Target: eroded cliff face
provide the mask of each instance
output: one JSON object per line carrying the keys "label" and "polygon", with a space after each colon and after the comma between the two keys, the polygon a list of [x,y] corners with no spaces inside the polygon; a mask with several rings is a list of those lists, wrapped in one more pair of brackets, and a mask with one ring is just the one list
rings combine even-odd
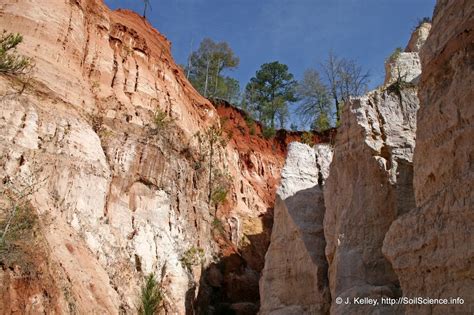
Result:
{"label": "eroded cliff face", "polygon": [[[390,263],[384,256],[381,251],[385,235],[393,221],[399,216],[415,206],[412,185],[413,168],[412,161],[415,144],[416,116],[419,104],[415,82],[420,71],[419,62],[407,63],[406,60],[418,60],[418,52],[404,52],[387,63],[387,84],[360,98],[353,99],[345,105],[335,145],[334,156],[326,186],[325,195],[326,214],[324,220],[324,231],[327,243],[326,254],[329,265],[329,280],[332,297],[350,298],[361,297],[379,298],[401,296],[399,280]],[[402,312],[401,307],[382,305],[375,306],[369,305],[359,306],[333,303],[331,307],[331,314],[370,314],[380,312],[395,314]]]}
{"label": "eroded cliff face", "polygon": [[[472,1],[440,1],[435,10],[432,26],[425,22],[414,32],[405,51],[394,55],[387,61],[385,85],[362,97],[352,99],[345,105],[335,143],[334,154],[322,196],[320,191],[292,202],[303,190],[284,200],[277,196],[274,227],[261,282],[261,314],[467,314],[473,311],[474,280],[472,275],[473,257],[473,179],[474,175],[472,141],[474,137],[472,98],[473,98],[474,8]],[[304,183],[313,176],[307,176],[314,163],[311,159],[293,159],[290,151],[282,176],[282,187],[292,182],[286,178],[287,169],[293,169],[293,183]],[[405,305],[382,304],[382,297],[446,299],[448,305],[417,302]],[[315,261],[318,267],[328,264],[328,285],[313,277],[316,273]],[[308,247],[307,235],[315,236],[320,229],[320,220],[324,216],[324,237]],[[354,298],[374,298],[379,304],[355,303]],[[326,262],[321,259],[322,246],[325,242]],[[319,260],[310,260],[306,255],[311,251]],[[326,288],[330,288],[330,298],[324,298]],[[280,188],[279,195],[286,191]]]}
{"label": "eroded cliff face", "polygon": [[[0,76],[0,140],[2,189],[13,195],[16,188],[35,186],[34,192],[27,196],[30,201],[31,233],[23,233],[11,241],[12,247],[2,254],[0,313],[39,311],[50,313],[135,313],[139,288],[145,275],[154,272],[164,291],[164,313],[177,314],[196,311],[200,304],[195,301],[207,275],[210,267],[222,261],[237,261],[219,275],[225,279],[208,297],[214,299],[216,294],[231,296],[224,301],[231,304],[249,303],[248,308],[258,308],[258,280],[268,242],[274,194],[284,160],[284,151],[277,149],[259,151],[259,145],[244,153],[225,129],[221,134],[221,123],[215,107],[193,89],[171,57],[169,42],[137,14],[127,11],[110,11],[100,0],[65,1],[49,0],[36,5],[24,0],[0,4],[0,27],[25,36],[18,52],[33,57],[36,67],[25,89],[15,78]],[[226,178],[227,196],[219,204],[211,203],[209,174],[218,170]],[[210,151],[210,130],[219,130],[219,140]],[[3,221],[9,215],[4,211],[0,217]],[[249,284],[255,289],[247,291],[245,284]],[[274,148],[266,142],[263,147]],[[7,197],[0,202],[8,204]]]}
{"label": "eroded cliff face", "polygon": [[[232,246],[221,243],[222,251],[226,253],[220,260],[211,264],[205,271],[201,281],[201,286],[196,305],[196,311],[204,313],[212,310],[220,314],[225,314],[234,312],[238,314],[257,314],[259,307],[259,281],[265,260],[265,254],[269,245],[273,219],[273,208],[275,201],[275,193],[288,149],[288,144],[294,141],[301,141],[302,132],[278,130],[274,138],[265,139],[262,134],[263,129],[261,124],[252,120],[246,113],[222,101],[215,100],[215,105],[221,121],[222,128],[230,137],[226,150],[239,167],[241,175],[234,177],[238,180],[234,182],[236,189],[232,194],[232,202],[219,209],[234,228],[228,236],[232,241]],[[335,130],[329,130],[322,134],[313,134],[313,142],[318,143],[329,143],[335,134]],[[245,209],[253,209],[252,214]],[[260,204],[251,206],[260,200]]]}
{"label": "eroded cliff face", "polygon": [[324,238],[323,225],[324,212],[323,183],[327,176],[332,156],[332,147],[327,144],[316,145],[314,149],[304,144],[295,142],[290,144],[285,166],[282,171],[282,179],[277,193],[271,242],[266,255],[266,261],[260,282],[261,305],[259,314],[280,314],[284,315],[297,314],[326,314],[329,308],[330,300],[327,273],[327,264],[324,253],[326,243]]}
{"label": "eroded cliff face", "polygon": [[383,252],[390,261],[399,279],[404,295],[416,297],[447,298],[464,298],[464,305],[410,305],[406,307],[407,314],[468,314],[474,311],[473,297],[474,287],[473,265],[474,249],[474,216],[473,212],[474,200],[474,166],[473,162],[474,116],[473,100],[474,96],[474,3],[470,1],[438,1],[433,18],[433,27],[427,40],[421,51],[422,73],[419,91],[420,105],[417,122],[416,145],[414,156],[414,191],[416,206],[400,217],[392,224],[385,238]]}

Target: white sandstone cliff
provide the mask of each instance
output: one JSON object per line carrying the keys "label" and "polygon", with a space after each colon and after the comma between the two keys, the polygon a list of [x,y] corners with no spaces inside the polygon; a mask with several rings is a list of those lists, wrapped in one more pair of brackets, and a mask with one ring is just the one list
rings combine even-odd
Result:
{"label": "white sandstone cliff", "polygon": [[324,253],[325,243],[323,231],[324,204],[323,191],[323,182],[328,175],[329,165],[332,158],[332,148],[328,145],[316,145],[314,149],[304,144],[294,142],[289,145],[288,155],[282,173],[282,179],[277,193],[271,242],[265,258],[265,265],[260,282],[261,307],[260,314],[286,315],[309,314],[327,314],[329,303],[329,290],[327,280],[327,265]]}

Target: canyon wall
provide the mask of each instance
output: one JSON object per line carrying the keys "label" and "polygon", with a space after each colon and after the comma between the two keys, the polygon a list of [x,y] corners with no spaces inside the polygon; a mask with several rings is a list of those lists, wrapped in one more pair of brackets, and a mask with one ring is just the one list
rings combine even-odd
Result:
{"label": "canyon wall", "polygon": [[407,314],[470,314],[474,312],[474,274],[473,270],[474,262],[474,162],[473,142],[474,136],[474,3],[470,1],[438,1],[433,18],[433,26],[427,41],[420,52],[423,71],[419,88],[420,108],[417,121],[416,146],[413,159],[414,169],[413,185],[416,205],[392,224],[384,240],[383,252],[391,263],[399,279],[403,295],[411,297],[450,298],[464,298],[464,305],[406,305]]}
{"label": "canyon wall", "polygon": [[[474,69],[474,4],[470,1],[443,1],[439,0],[434,13],[433,24],[423,23],[414,31],[405,51],[396,52],[387,60],[385,83],[379,88],[345,104],[334,147],[334,154],[322,198],[319,191],[296,201],[277,197],[274,226],[261,282],[261,314],[469,314],[473,312],[474,281],[472,276],[474,219],[472,211],[474,201],[473,186],[473,109],[472,105]],[[292,157],[291,150],[282,175],[282,188],[287,182],[287,170],[293,170],[293,183],[305,182],[314,163],[311,159],[301,163]],[[416,298],[447,299],[447,303],[382,303],[382,298],[394,298],[396,302],[400,297]],[[324,216],[324,237],[306,247],[309,231],[320,231],[320,220]],[[327,286],[315,276],[319,266],[328,265]],[[315,265],[306,255],[312,254],[320,259],[324,242],[327,262],[319,260]],[[330,299],[325,292],[329,287]],[[281,187],[278,194],[285,194]]]}
{"label": "canyon wall", "polygon": [[260,291],[261,301],[260,314],[279,314],[283,315],[300,314],[326,314],[330,303],[327,275],[327,264],[324,254],[325,242],[323,230],[324,207],[323,188],[323,183],[327,176],[332,156],[332,149],[330,145],[316,145],[314,149],[304,144],[295,142],[290,144],[286,162],[282,172],[281,182],[277,192],[276,202],[274,210],[274,221],[271,240],[265,259],[266,261],[260,282]]}
{"label": "canyon wall", "polygon": [[[236,126],[222,120],[214,106],[195,91],[171,57],[170,43],[139,15],[126,10],[111,11],[99,0],[49,0],[33,6],[29,0],[0,3],[0,28],[24,35],[17,52],[33,58],[35,67],[26,84],[11,76],[0,75],[0,173],[2,191],[8,193],[0,199],[4,211],[10,199],[4,197],[20,189],[35,187],[27,196],[30,225],[9,241],[10,247],[0,249],[0,312],[92,313],[111,314],[136,312],[140,287],[146,275],[153,272],[163,289],[164,299],[162,312],[170,314],[216,310],[215,304],[246,304],[251,309],[259,308],[258,280],[270,234],[274,194],[286,152],[286,137],[272,140],[262,139],[260,129],[252,136],[242,117],[238,118],[243,125],[239,134],[229,132]],[[206,282],[211,266],[223,263],[226,268],[219,274],[224,280],[214,288]],[[224,198],[214,203],[210,191],[225,187]],[[0,222],[5,222],[10,212],[1,211]],[[218,139],[210,150],[211,138],[217,134]],[[242,148],[241,137],[250,142]],[[222,182],[222,187],[209,188]]]}
{"label": "canyon wall", "polygon": [[[388,59],[385,86],[349,102],[344,109],[331,164],[332,148],[319,144],[314,150],[302,144],[292,144],[285,163],[288,142],[299,140],[301,134],[282,131],[273,139],[263,139],[261,126],[251,122],[245,114],[226,104],[211,104],[194,90],[172,58],[170,43],[144,19],[131,11],[111,11],[99,0],[47,0],[36,6],[27,0],[0,3],[0,28],[25,36],[18,52],[34,58],[35,70],[23,81],[7,75],[0,75],[0,220],[2,230],[14,202],[22,202],[6,245],[0,244],[0,313],[71,313],[136,314],[140,287],[146,274],[154,273],[164,293],[163,314],[224,313],[255,314],[260,307],[261,314],[401,314],[422,314],[473,313],[473,270],[473,116],[474,4],[467,0],[438,0],[431,29],[425,22],[414,33],[405,51]],[[399,297],[464,298],[464,305],[359,306],[334,303],[337,297]],[[218,202],[211,197],[216,184],[226,192]],[[331,141],[334,130],[314,138],[315,143]],[[275,196],[281,173],[283,179]]]}
{"label": "canyon wall", "polygon": [[[327,244],[326,253],[329,266],[328,272],[332,301],[337,297],[351,300],[356,297],[368,297],[373,298],[401,296],[400,283],[391,265],[381,252],[384,238],[392,222],[400,215],[415,206],[412,185],[413,168],[412,161],[415,144],[416,116],[419,104],[415,82],[418,78],[412,74],[420,73],[419,62],[407,63],[406,60],[418,60],[418,52],[402,52],[387,63],[387,84],[359,98],[352,99],[345,104],[335,145],[334,156],[324,193],[326,211],[324,219],[324,232]],[[394,314],[401,313],[400,307],[383,305],[352,305],[331,303],[331,314],[369,314],[379,312]]]}

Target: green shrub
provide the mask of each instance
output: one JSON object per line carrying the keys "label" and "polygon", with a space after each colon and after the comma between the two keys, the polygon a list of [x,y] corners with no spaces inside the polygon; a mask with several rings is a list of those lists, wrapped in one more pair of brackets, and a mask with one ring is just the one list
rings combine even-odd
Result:
{"label": "green shrub", "polygon": [[230,174],[224,172],[219,169],[214,169],[211,178],[211,189],[210,200],[213,205],[217,206],[225,201],[230,190],[232,183],[232,178]]}
{"label": "green shrub", "polygon": [[418,29],[422,24],[427,23],[431,23],[432,21],[431,17],[425,17],[421,18],[418,18],[415,26],[413,27],[412,31],[414,31]]}
{"label": "green shrub", "polygon": [[157,130],[163,129],[169,126],[169,124],[173,121],[168,117],[167,113],[158,108],[157,108],[154,114],[153,121]]}
{"label": "green shrub", "polygon": [[314,129],[320,132],[322,132],[329,129],[330,127],[330,122],[327,113],[324,112],[320,114],[316,120],[315,123]]}
{"label": "green shrub", "polygon": [[414,84],[407,81],[406,82],[407,75],[406,73],[402,73],[402,71],[399,67],[397,70],[397,75],[396,79],[392,84],[387,87],[387,91],[391,93],[397,93],[401,99],[401,93],[404,89],[415,86],[414,85]]}
{"label": "green shrub", "polygon": [[301,142],[310,146],[313,146],[314,144],[314,136],[312,132],[306,131],[301,135]]}
{"label": "green shrub", "polygon": [[392,62],[396,60],[400,55],[403,51],[404,50],[400,47],[397,47],[391,54],[387,59],[387,62]]}
{"label": "green shrub", "polygon": [[255,125],[252,125],[249,130],[249,134],[251,135],[255,135],[256,134],[256,130]]}
{"label": "green shrub", "polygon": [[268,140],[269,139],[273,138],[275,136],[276,132],[275,128],[271,127],[264,127],[263,130],[262,134],[264,138]]}
{"label": "green shrub", "polygon": [[153,273],[150,273],[145,279],[145,283],[141,286],[140,305],[137,312],[141,315],[153,315],[157,313],[160,307],[163,297],[162,288],[157,282]]}
{"label": "green shrub", "polygon": [[214,205],[216,205],[220,204],[225,201],[226,197],[227,197],[228,191],[225,187],[218,187],[212,192],[211,196],[211,200]]}
{"label": "green shrub", "polygon": [[[38,247],[40,240],[37,234],[38,226],[37,222],[38,218],[34,210],[27,204],[23,205],[17,206],[13,213],[13,217],[0,221],[0,265],[9,266],[13,266],[18,265],[24,273],[31,273],[35,268],[35,263],[31,256],[31,251],[33,247],[37,253],[40,249]],[[6,230],[8,225],[8,230]]]}
{"label": "green shrub", "polygon": [[15,75],[19,75],[28,73],[32,68],[33,66],[31,58],[26,57],[18,54],[16,51],[17,46],[24,40],[21,34],[8,33],[4,30],[0,37],[0,73]]}
{"label": "green shrub", "polygon": [[197,248],[193,246],[185,252],[182,256],[180,260],[183,266],[187,268],[189,270],[191,270],[192,266],[198,265],[199,264],[203,262],[204,256],[204,250],[201,248]]}
{"label": "green shrub", "polygon": [[216,217],[215,216],[211,224],[212,230],[219,231],[217,232],[223,233],[224,231],[224,227],[223,222]]}
{"label": "green shrub", "polygon": [[250,136],[251,135],[255,135],[256,133],[255,122],[248,114],[245,118],[245,121],[249,129]]}

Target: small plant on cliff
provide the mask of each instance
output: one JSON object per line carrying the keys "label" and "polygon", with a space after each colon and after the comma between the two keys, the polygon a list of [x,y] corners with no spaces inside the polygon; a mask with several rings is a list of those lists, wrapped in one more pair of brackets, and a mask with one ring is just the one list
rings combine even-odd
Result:
{"label": "small plant on cliff", "polygon": [[226,198],[228,193],[227,189],[223,187],[217,187],[212,193],[211,200],[214,205],[216,205],[220,204],[225,201]]}
{"label": "small plant on cliff", "polygon": [[157,108],[155,112],[153,117],[153,121],[155,126],[155,130],[161,130],[169,126],[173,121],[167,114],[166,112],[158,108]]}
{"label": "small plant on cliff", "polygon": [[218,231],[220,233],[224,233],[224,226],[222,221],[216,217],[214,217],[213,222],[211,224],[212,228],[214,231]]}
{"label": "small plant on cliff", "polygon": [[141,288],[141,292],[139,305],[138,312],[141,315],[153,315],[157,313],[160,308],[161,303],[163,298],[162,288],[157,282],[154,274],[152,273],[145,278],[145,281]]}
{"label": "small plant on cliff", "polygon": [[309,146],[313,146],[314,144],[314,136],[312,132],[306,131],[301,135],[301,142],[308,145]]}
{"label": "small plant on cliff", "polygon": [[402,91],[407,88],[414,87],[414,84],[406,80],[407,76],[407,74],[406,73],[402,73],[402,71],[399,66],[397,69],[397,77],[395,81],[390,85],[386,88],[389,93],[394,93],[398,96],[399,100],[400,106],[403,107],[403,95]]}
{"label": "small plant on cliff", "polygon": [[5,254],[6,254],[16,247],[18,242],[27,239],[32,230],[36,224],[37,218],[33,211],[29,205],[21,205],[23,206],[18,206],[13,210],[8,219],[0,222],[0,231],[1,235],[0,244],[0,260],[4,261],[3,260]]}
{"label": "small plant on cliff", "polygon": [[219,174],[219,169],[215,169],[215,162],[214,160],[216,151],[218,146],[226,146],[226,141],[222,136],[223,134],[222,129],[217,126],[211,126],[205,133],[204,138],[207,139],[208,144],[207,153],[209,164],[208,163],[209,171],[208,184],[209,188],[208,195],[208,203],[210,204],[213,198],[214,189],[215,185],[216,174]]}
{"label": "small plant on cliff", "polygon": [[397,47],[386,60],[386,62],[391,63],[389,62],[394,62],[400,55],[403,51],[404,50],[400,47]]}
{"label": "small plant on cliff", "polygon": [[192,247],[187,250],[182,256],[180,260],[183,266],[187,268],[190,272],[193,266],[197,265],[203,262],[204,258],[204,250],[201,248],[192,246]]}
{"label": "small plant on cliff", "polygon": [[222,204],[226,199],[229,191],[230,191],[232,183],[232,176],[229,174],[220,170],[221,169],[214,169],[211,179],[211,204],[217,208],[219,204]]}
{"label": "small plant on cliff", "polygon": [[424,17],[422,18],[418,18],[416,23],[412,30],[413,31],[417,30],[418,28],[422,26],[422,24],[427,23],[432,23],[432,21],[431,17]]}
{"label": "small plant on cliff", "polygon": [[7,266],[19,265],[24,272],[30,272],[35,263],[31,257],[33,247],[35,253],[40,253],[42,249],[38,233],[38,216],[30,204],[30,198],[42,185],[45,180],[39,180],[5,177],[2,182],[2,186],[0,189],[0,264]]}
{"label": "small plant on cliff", "polygon": [[0,37],[0,73],[8,74],[13,75],[20,75],[28,73],[32,68],[33,66],[31,58],[26,57],[18,54],[16,50],[17,46],[22,42],[23,38],[21,34],[8,33],[4,30]]}
{"label": "small plant on cliff", "polygon": [[401,94],[404,89],[413,86],[413,84],[407,81],[407,73],[404,73],[400,67],[397,67],[397,75],[396,79],[392,84],[387,87],[387,91],[392,93],[396,93],[400,98],[400,103],[401,101],[402,96]]}

